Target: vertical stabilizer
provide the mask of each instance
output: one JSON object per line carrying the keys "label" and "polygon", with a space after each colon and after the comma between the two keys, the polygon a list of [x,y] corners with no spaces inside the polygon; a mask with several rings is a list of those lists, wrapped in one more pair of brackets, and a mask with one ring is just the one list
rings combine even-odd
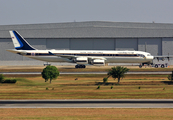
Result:
{"label": "vertical stabilizer", "polygon": [[20,50],[34,50],[36,49],[32,47],[20,34],[16,31],[9,31],[14,45],[15,49]]}

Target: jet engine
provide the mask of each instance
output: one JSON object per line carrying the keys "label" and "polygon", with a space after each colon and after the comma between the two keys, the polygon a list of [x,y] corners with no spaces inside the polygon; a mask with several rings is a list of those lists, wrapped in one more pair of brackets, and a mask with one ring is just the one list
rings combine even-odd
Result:
{"label": "jet engine", "polygon": [[78,57],[77,59],[76,57],[73,61],[78,64],[88,64],[88,58],[84,57]]}
{"label": "jet engine", "polygon": [[100,66],[104,66],[105,64],[105,60],[95,59],[91,61],[92,66],[93,65]]}

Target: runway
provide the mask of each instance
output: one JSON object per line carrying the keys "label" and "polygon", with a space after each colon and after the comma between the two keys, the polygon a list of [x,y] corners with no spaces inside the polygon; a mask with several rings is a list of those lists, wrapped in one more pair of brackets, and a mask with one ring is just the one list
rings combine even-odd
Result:
{"label": "runway", "polygon": [[74,100],[0,100],[0,108],[173,108],[173,99],[76,99]]}
{"label": "runway", "polygon": [[[29,75],[30,75],[34,74],[32,75],[37,74],[38,75],[42,73],[40,72],[0,72],[0,74],[9,75],[23,75],[21,74],[26,75],[24,74]],[[60,74],[63,74],[61,75],[66,74],[107,74],[107,72],[60,72]],[[165,75],[169,74],[172,74],[172,72],[166,72],[162,71],[164,72],[128,72],[125,74],[167,74]]]}

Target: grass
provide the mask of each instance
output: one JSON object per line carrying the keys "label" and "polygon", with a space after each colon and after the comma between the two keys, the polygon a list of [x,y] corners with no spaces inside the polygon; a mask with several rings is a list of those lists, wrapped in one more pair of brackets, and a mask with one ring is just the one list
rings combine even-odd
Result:
{"label": "grass", "polygon": [[142,120],[146,119],[155,120],[172,120],[173,116],[173,109],[117,109],[109,108],[111,109],[101,108],[91,108],[93,109],[85,108],[87,109],[81,108],[66,108],[62,109],[50,108],[40,108],[34,109],[24,108],[26,109],[20,108],[10,108],[6,109],[0,109],[0,119],[3,120],[9,120],[14,119],[12,120],[24,119],[26,120],[31,119],[35,120],[35,119],[39,120],[46,119],[68,120],[72,120],[75,119],[79,120],[83,119],[88,120],[94,119],[95,120],[108,120],[112,119],[121,120],[137,120],[142,119]]}
{"label": "grass", "polygon": [[[15,78],[18,80],[16,84],[0,84],[0,99],[125,99],[129,98],[134,99],[155,99],[159,98],[166,99],[173,99],[173,88],[170,81],[167,80],[166,75],[142,75],[140,76],[136,75],[130,76],[132,75],[126,75],[126,78],[122,79],[119,85],[117,85],[117,81],[112,78],[108,78],[108,83],[103,84],[103,78],[107,76],[105,75],[95,75],[91,74],[93,75],[63,75],[59,76],[57,80],[53,80],[51,84],[48,82],[45,83],[44,79],[41,78],[41,76],[37,77]],[[100,89],[97,89],[98,86],[100,86]],[[111,86],[113,86],[113,89],[111,89]],[[139,90],[139,86],[141,87]],[[79,78],[76,80],[74,79]],[[48,88],[48,90],[45,89]],[[165,88],[164,90],[162,89]]]}
{"label": "grass", "polygon": [[[134,99],[173,99],[173,86],[171,82],[167,80],[167,75],[127,75],[117,86],[117,80],[109,78],[107,84],[101,84],[99,89],[97,89],[99,83],[103,83],[103,78],[107,75],[91,75],[63,75],[59,76],[57,80],[53,80],[52,84],[43,82],[45,81],[39,75],[30,76],[22,75],[10,76],[18,80],[16,84],[0,84],[0,99],[125,99],[129,98]],[[107,120],[109,119],[124,120],[128,119],[129,120],[147,119],[154,120],[172,120],[173,116],[173,109],[119,109],[94,108],[90,109],[88,108],[84,109],[74,108],[66,108],[62,109],[50,108],[39,108],[35,109],[27,108],[10,108],[6,109],[0,108],[0,119],[2,120],[11,119],[15,120],[22,119],[36,119],[40,120],[45,119],[58,119],[62,120],[83,119],[96,119]],[[172,69],[164,69],[168,70],[172,71]],[[159,70],[164,70],[163,68]],[[113,89],[110,87],[113,86]],[[48,90],[45,89],[48,88]]]}

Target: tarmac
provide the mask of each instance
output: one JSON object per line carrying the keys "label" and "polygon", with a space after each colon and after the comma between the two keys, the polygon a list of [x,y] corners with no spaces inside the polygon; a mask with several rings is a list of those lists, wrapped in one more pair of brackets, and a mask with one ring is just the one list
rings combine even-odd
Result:
{"label": "tarmac", "polygon": [[173,99],[78,99],[70,100],[64,99],[66,100],[0,100],[0,108],[173,108]]}

